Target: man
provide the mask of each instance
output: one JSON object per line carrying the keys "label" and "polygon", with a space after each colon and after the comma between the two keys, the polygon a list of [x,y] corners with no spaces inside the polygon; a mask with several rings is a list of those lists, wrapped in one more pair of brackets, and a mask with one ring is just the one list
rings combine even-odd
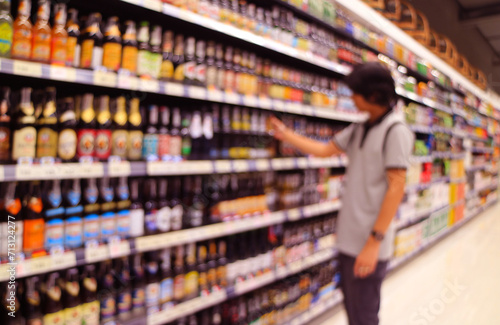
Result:
{"label": "man", "polygon": [[305,153],[323,157],[347,153],[349,160],[341,210],[338,217],[337,228],[337,241],[341,274],[341,285],[344,296],[344,302],[350,325],[377,325],[379,321],[378,314],[380,303],[381,284],[386,274],[388,262],[392,255],[395,235],[395,229],[392,221],[405,192],[406,171],[413,147],[414,136],[398,114],[394,113],[392,109],[396,101],[395,86],[390,71],[378,63],[367,63],[356,67],[344,81],[353,93],[352,99],[359,110],[368,113],[368,121],[363,124],[352,124],[334,136],[333,141],[325,144],[297,135],[276,118],[271,119],[275,138],[290,143]]}

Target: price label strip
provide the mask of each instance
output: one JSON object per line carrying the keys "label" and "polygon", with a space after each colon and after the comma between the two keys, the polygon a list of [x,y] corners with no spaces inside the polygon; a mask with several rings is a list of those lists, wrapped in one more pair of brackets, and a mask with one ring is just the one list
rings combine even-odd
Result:
{"label": "price label strip", "polygon": [[94,85],[115,88],[117,84],[117,75],[114,73],[110,72],[98,71],[94,71],[93,76],[93,81]]}
{"label": "price label strip", "polygon": [[207,96],[208,100],[216,102],[222,102],[223,100],[223,93],[220,91],[216,89],[209,89],[207,92]]}
{"label": "price label strip", "polygon": [[109,258],[109,249],[108,245],[99,245],[101,246],[93,247],[89,247],[85,248],[85,261],[88,263],[92,263],[105,260]]}
{"label": "price label strip", "polygon": [[13,72],[16,76],[17,75],[40,78],[42,77],[42,64],[24,61],[17,60],[13,60]]}
{"label": "price label strip", "polygon": [[139,90],[146,92],[154,93],[158,93],[160,89],[160,85],[158,81],[154,80],[139,79]]}
{"label": "price label strip", "polygon": [[131,173],[131,166],[130,162],[126,161],[113,161],[108,164],[108,172],[110,177],[116,177],[129,176]]}
{"label": "price label strip", "polygon": [[72,68],[63,67],[51,66],[50,69],[50,79],[55,80],[59,80],[69,82],[75,82],[76,80],[76,69]]}
{"label": "price label strip", "polygon": [[72,252],[65,252],[67,253],[53,255],[51,256],[52,260],[52,271],[66,269],[77,265],[76,256],[75,252],[71,251]]}
{"label": "price label strip", "polygon": [[185,95],[184,91],[184,87],[183,85],[178,83],[166,82],[165,85],[165,93],[168,95],[180,97],[184,97]]}
{"label": "price label strip", "polygon": [[149,9],[154,11],[161,12],[162,10],[162,6],[160,1],[158,0],[141,0],[142,6]]}
{"label": "price label strip", "polygon": [[205,88],[194,86],[192,86],[188,88],[188,91],[189,97],[197,99],[206,99],[207,95],[207,92]]}
{"label": "price label strip", "polygon": [[115,258],[124,256],[128,256],[130,253],[130,243],[125,240],[123,241],[110,242],[108,245],[109,249],[109,254],[111,258]]}

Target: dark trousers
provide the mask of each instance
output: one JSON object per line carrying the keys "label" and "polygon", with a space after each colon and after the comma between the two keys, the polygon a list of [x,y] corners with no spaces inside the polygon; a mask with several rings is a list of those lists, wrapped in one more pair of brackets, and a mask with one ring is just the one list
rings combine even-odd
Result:
{"label": "dark trousers", "polygon": [[339,259],[341,278],[340,284],[344,298],[344,303],[350,325],[379,325],[379,320],[378,313],[380,308],[381,286],[387,270],[388,262],[378,262],[375,272],[368,277],[363,279],[354,277],[354,270],[355,258],[344,254],[339,254]]}

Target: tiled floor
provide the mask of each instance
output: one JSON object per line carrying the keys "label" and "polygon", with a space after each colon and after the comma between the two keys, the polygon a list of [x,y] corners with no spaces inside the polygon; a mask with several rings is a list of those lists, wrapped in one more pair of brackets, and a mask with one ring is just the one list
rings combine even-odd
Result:
{"label": "tiled floor", "polygon": [[[458,230],[412,261],[387,277],[383,287],[380,325],[500,325],[500,204],[477,216]],[[344,309],[338,308],[330,318],[322,317],[321,325],[348,325]]]}

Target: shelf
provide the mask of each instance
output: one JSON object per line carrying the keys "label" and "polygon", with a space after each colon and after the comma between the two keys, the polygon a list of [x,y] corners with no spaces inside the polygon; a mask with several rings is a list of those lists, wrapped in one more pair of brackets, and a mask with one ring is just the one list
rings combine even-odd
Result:
{"label": "shelf", "polygon": [[329,311],[340,304],[343,300],[343,296],[340,289],[335,289],[335,290],[331,298],[322,300],[316,303],[305,312],[298,316],[297,316],[290,321],[285,323],[287,325],[305,325],[309,324],[316,318],[322,315],[325,311]]}
{"label": "shelf", "polygon": [[433,186],[434,184],[444,182],[450,182],[450,177],[446,176],[444,176],[432,180],[428,183],[423,183],[407,185],[406,188],[406,192],[417,191],[421,191],[429,188]]}
{"label": "shelf", "polygon": [[431,156],[437,159],[461,159],[465,158],[466,153],[461,153],[443,152],[433,152]]}
{"label": "shelf", "polygon": [[415,214],[415,216],[409,220],[403,221],[405,222],[400,222],[396,221],[396,227],[397,231],[399,231],[405,228],[407,228],[413,225],[418,223],[423,220],[428,218],[430,215],[439,213],[443,212],[448,209],[449,209],[449,204],[447,204],[437,208],[432,208]]}
{"label": "shelf", "polygon": [[166,82],[155,80],[148,80],[110,72],[96,71],[54,66],[44,64],[25,61],[6,59],[0,59],[0,73],[72,83],[84,84],[117,89],[134,90],[165,95],[244,106],[263,109],[281,113],[289,113],[347,122],[362,122],[366,120],[366,115],[361,113],[338,111],[330,108],[318,107],[264,97],[251,96],[235,93],[171,82]]}
{"label": "shelf", "polygon": [[402,97],[409,99],[413,101],[424,105],[453,115],[453,110],[445,105],[434,101],[428,98],[419,95],[400,87],[396,87],[396,93]]}
{"label": "shelf", "polygon": [[491,165],[489,165],[483,164],[485,165],[473,166],[466,168],[466,172],[474,172],[486,170],[491,169]]}
{"label": "shelf", "polygon": [[477,195],[481,192],[488,190],[492,190],[498,188],[499,185],[497,180],[497,182],[483,186],[477,189],[470,190],[466,195],[466,197],[470,199],[471,198]]}
{"label": "shelf", "polygon": [[415,125],[411,124],[409,125],[408,125],[410,129],[411,130],[416,133],[429,134],[433,134],[433,128],[428,126]]}
{"label": "shelf", "polygon": [[490,154],[494,153],[494,148],[476,147],[472,147],[468,149],[473,153],[486,154]]}

